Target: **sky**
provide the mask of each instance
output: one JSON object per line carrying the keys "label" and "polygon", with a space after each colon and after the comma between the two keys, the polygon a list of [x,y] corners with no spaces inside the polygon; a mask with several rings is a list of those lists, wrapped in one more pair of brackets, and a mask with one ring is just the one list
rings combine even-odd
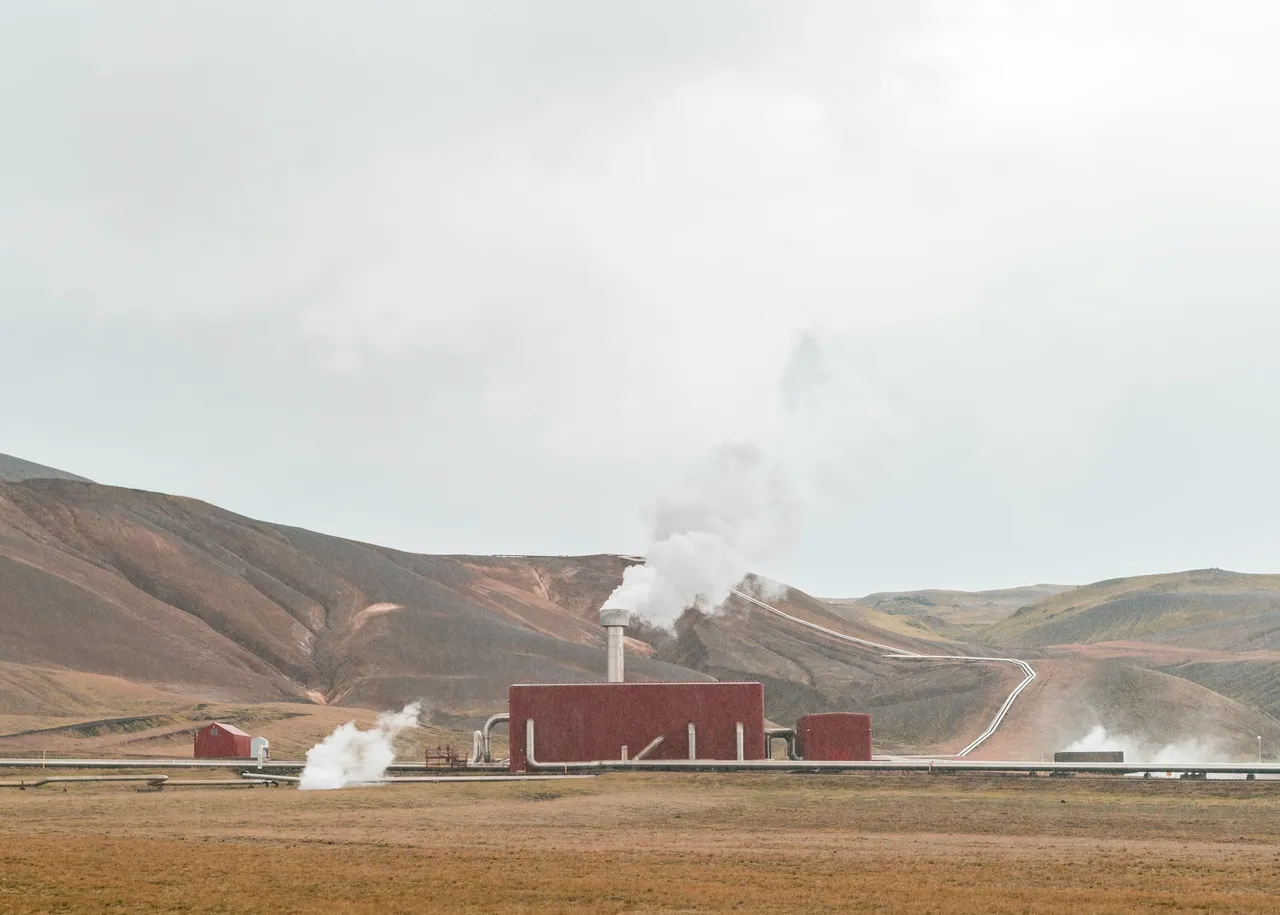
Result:
{"label": "sky", "polygon": [[528,2],[43,2],[0,5],[0,450],[117,485],[191,495],[248,515],[420,552],[644,553],[667,494],[705,476],[726,449],[749,449],[787,489],[787,522],[751,560],[761,573],[825,597],[921,587],[986,588],[1199,568],[1280,571],[1280,257],[1280,5],[1268,2],[771,2],[535,0]]}

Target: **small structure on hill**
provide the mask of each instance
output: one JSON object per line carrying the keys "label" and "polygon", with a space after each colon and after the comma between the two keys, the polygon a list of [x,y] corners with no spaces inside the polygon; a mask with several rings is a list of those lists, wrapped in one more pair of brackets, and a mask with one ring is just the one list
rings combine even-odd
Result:
{"label": "small structure on hill", "polygon": [[260,763],[266,762],[270,755],[270,747],[269,742],[265,737],[257,736],[252,738],[250,744],[251,756]]}
{"label": "small structure on hill", "polygon": [[249,759],[253,757],[252,739],[250,735],[237,727],[220,722],[212,722],[197,731],[194,740],[194,757],[200,759]]}
{"label": "small structure on hill", "polygon": [[1124,752],[1117,750],[1097,750],[1093,751],[1058,751],[1054,753],[1054,763],[1111,763],[1120,764],[1124,762]]}

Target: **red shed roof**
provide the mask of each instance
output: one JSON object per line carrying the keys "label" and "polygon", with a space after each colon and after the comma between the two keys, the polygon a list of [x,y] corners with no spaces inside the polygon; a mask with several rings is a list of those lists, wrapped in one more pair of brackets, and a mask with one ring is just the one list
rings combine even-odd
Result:
{"label": "red shed roof", "polygon": [[251,735],[233,725],[226,724],[221,722],[212,722],[207,727],[216,726],[235,736],[241,736],[250,737]]}

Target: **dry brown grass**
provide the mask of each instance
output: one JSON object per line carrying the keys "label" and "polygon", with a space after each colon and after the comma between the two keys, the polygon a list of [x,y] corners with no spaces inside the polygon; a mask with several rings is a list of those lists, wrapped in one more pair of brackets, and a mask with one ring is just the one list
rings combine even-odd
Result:
{"label": "dry brown grass", "polygon": [[168,791],[144,795],[119,787],[0,794],[0,911],[385,912],[442,910],[515,913],[728,911],[885,912],[1273,912],[1280,887],[1280,785],[1273,783],[998,780],[970,778],[618,775],[587,781],[400,787],[309,794],[286,789]]}

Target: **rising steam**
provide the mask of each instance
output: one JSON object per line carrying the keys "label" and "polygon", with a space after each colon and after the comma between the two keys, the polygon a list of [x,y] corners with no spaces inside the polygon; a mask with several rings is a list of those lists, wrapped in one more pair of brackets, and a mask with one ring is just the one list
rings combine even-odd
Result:
{"label": "rising steam", "polygon": [[654,531],[644,564],[626,568],[623,579],[601,609],[624,609],[661,626],[670,626],[688,606],[717,609],[748,574],[752,564],[776,551],[789,536],[793,512],[791,494],[777,470],[769,466],[755,448],[741,445],[720,449],[704,471],[689,478],[681,489],[659,501],[654,513]]}
{"label": "rising steam", "polygon": [[1217,742],[1189,739],[1161,745],[1123,734],[1113,734],[1101,725],[1096,725],[1085,736],[1064,747],[1068,751],[1089,751],[1120,750],[1124,752],[1126,762],[1132,762],[1173,765],[1178,764],[1224,762],[1230,761]]}
{"label": "rising steam", "polygon": [[398,712],[385,712],[379,715],[373,727],[363,731],[356,727],[354,721],[343,724],[306,754],[306,764],[298,786],[304,790],[324,790],[377,783],[385,774],[387,768],[395,759],[394,740],[403,730],[418,726],[422,703],[412,702]]}

